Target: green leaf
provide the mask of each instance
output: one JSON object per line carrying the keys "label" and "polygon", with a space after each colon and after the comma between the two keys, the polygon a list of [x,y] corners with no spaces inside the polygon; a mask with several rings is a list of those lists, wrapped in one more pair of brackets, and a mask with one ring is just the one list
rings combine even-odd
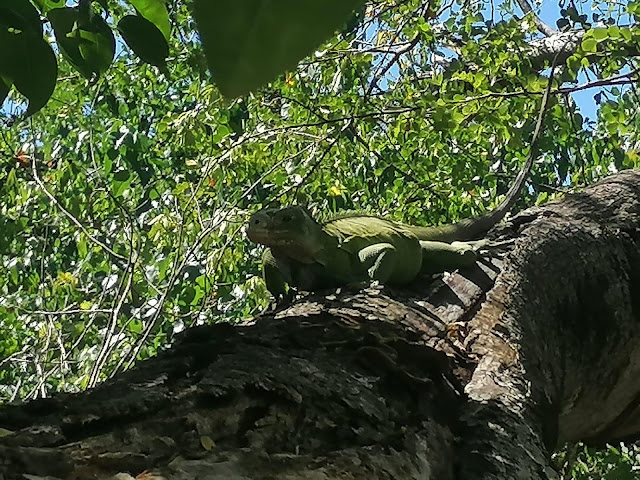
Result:
{"label": "green leaf", "polygon": [[80,258],[84,258],[86,257],[88,252],[86,239],[85,239],[84,235],[79,235],[79,237],[77,241],[76,242],[76,246],[78,254]]}
{"label": "green leaf", "polygon": [[138,319],[133,318],[128,324],[127,327],[130,332],[138,334],[142,332],[143,327],[142,322]]}
{"label": "green leaf", "polygon": [[89,23],[78,27],[74,31],[78,40],[79,50],[82,56],[95,73],[100,75],[106,71],[112,63],[115,52],[115,39],[111,30],[107,23],[99,16],[95,14]]}
{"label": "green leaf", "polygon": [[169,48],[166,40],[162,33],[153,23],[141,16],[133,15],[127,15],[120,20],[118,24],[118,29],[127,44],[144,62],[161,67],[165,67],[165,60],[169,54]]}
{"label": "green leaf", "polygon": [[170,33],[170,25],[169,16],[165,4],[163,0],[128,0],[135,7],[139,14],[155,25],[162,33],[166,41],[169,41]]}
{"label": "green leaf", "polygon": [[118,197],[123,194],[126,189],[130,186],[132,178],[130,172],[126,170],[121,170],[114,174],[114,178],[113,185],[114,189],[113,192],[114,196]]}
{"label": "green leaf", "polygon": [[191,182],[180,182],[173,190],[173,194],[177,196],[181,195],[183,193],[188,190],[191,186]]}
{"label": "green leaf", "polygon": [[194,14],[209,67],[221,92],[226,96],[233,97],[245,94],[267,83],[286,70],[292,68],[338,28],[347,19],[348,15],[363,4],[364,0],[327,0],[315,2],[302,2],[298,0],[238,0],[223,2],[213,2],[209,0],[194,0]]}
{"label": "green leaf", "polygon": [[609,33],[607,28],[596,28],[591,31],[591,35],[596,39],[598,40],[602,40],[608,38],[609,34]]}
{"label": "green leaf", "polygon": [[50,9],[60,8],[65,6],[65,0],[34,0],[34,2],[40,9],[43,13],[47,13]]}
{"label": "green leaf", "polygon": [[595,38],[584,38],[581,45],[584,52],[596,52],[597,50],[597,42]]}
{"label": "green leaf", "polygon": [[581,67],[580,60],[579,56],[574,55],[570,55],[572,56],[568,57],[566,63],[568,67],[573,73],[577,73]]}
{"label": "green leaf", "polygon": [[84,77],[89,78],[93,77],[93,71],[80,53],[78,40],[74,37],[70,35],[80,16],[78,8],[73,7],[56,8],[48,12],[47,16],[53,28],[57,43],[63,53],[67,59]]}
{"label": "green leaf", "polygon": [[620,36],[620,29],[618,26],[614,25],[608,27],[608,34],[610,38],[619,38]]}
{"label": "green leaf", "polygon": [[55,88],[57,76],[57,63],[54,52],[49,45],[39,34],[29,31],[25,31],[16,34],[0,30],[0,76],[3,77],[4,89],[11,83],[23,95],[30,101],[26,112],[28,116],[41,109],[47,102]]}
{"label": "green leaf", "polygon": [[538,196],[535,202],[536,205],[540,205],[545,203],[547,201],[548,197],[548,192],[541,192]]}
{"label": "green leaf", "polygon": [[82,12],[77,7],[52,9],[47,15],[54,29],[56,40],[62,51],[73,66],[86,78],[91,79],[95,74],[100,75],[106,71],[112,63],[115,52],[115,39],[109,25],[98,15],[94,14],[88,15]]}
{"label": "green leaf", "polygon": [[9,27],[24,31],[30,31],[42,35],[42,25],[38,11],[34,7],[31,3],[25,0],[18,1],[12,0],[0,0],[0,28],[5,27]]}

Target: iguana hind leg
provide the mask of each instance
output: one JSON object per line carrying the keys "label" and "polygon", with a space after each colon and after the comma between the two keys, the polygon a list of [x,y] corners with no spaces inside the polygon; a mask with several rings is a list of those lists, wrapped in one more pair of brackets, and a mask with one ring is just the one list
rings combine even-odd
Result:
{"label": "iguana hind leg", "polygon": [[386,283],[392,275],[397,262],[396,255],[397,255],[395,247],[389,243],[377,243],[363,248],[357,253],[362,266],[367,270],[368,275],[371,280],[376,280],[382,283]]}
{"label": "iguana hind leg", "polygon": [[435,273],[469,266],[474,264],[480,256],[496,249],[503,248],[512,244],[512,241],[508,241],[498,242],[486,239],[472,241],[455,241],[451,243],[447,243],[434,241],[420,241],[422,252],[422,260],[421,273]]}
{"label": "iguana hind leg", "polygon": [[420,241],[422,252],[422,258],[421,273],[434,273],[446,270],[453,270],[474,264],[478,257],[478,250],[485,244],[481,241],[475,242],[457,242],[449,243],[433,241]]}

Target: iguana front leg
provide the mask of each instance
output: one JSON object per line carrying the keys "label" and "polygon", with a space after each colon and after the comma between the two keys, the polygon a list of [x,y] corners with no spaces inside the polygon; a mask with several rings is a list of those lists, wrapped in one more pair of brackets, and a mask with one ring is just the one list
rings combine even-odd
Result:
{"label": "iguana front leg", "polygon": [[273,296],[277,304],[286,303],[292,299],[291,290],[286,286],[291,284],[292,277],[290,265],[286,262],[278,259],[274,256],[270,248],[267,248],[263,253],[262,259],[263,273],[263,278],[266,284],[267,289]]}
{"label": "iguana front leg", "polygon": [[331,275],[324,265],[318,262],[304,263],[279,254],[268,247],[263,254],[263,276],[268,290],[275,298],[278,305],[290,302],[293,298],[296,291],[314,291],[319,289],[336,287],[342,284],[339,279]]}

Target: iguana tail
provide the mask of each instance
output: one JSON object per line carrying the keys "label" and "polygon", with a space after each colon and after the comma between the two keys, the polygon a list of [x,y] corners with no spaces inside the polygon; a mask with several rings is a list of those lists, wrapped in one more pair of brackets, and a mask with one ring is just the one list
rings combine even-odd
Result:
{"label": "iguana tail", "polygon": [[514,204],[526,182],[532,167],[534,160],[539,155],[539,139],[552,85],[555,63],[555,58],[552,65],[548,83],[543,96],[532,140],[529,154],[524,164],[507,193],[503,202],[493,210],[477,217],[462,220],[456,223],[433,227],[411,227],[412,232],[416,234],[420,240],[425,240],[449,242],[471,240],[481,236],[502,220]]}

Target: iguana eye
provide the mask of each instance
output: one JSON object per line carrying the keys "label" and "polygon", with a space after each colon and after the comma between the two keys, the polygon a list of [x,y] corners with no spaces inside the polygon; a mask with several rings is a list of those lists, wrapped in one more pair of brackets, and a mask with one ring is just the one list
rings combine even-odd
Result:
{"label": "iguana eye", "polygon": [[282,221],[286,223],[292,220],[292,217],[289,215],[285,215],[282,217]]}
{"label": "iguana eye", "polygon": [[260,220],[256,218],[256,219],[253,220],[253,224],[256,225],[260,223]]}

